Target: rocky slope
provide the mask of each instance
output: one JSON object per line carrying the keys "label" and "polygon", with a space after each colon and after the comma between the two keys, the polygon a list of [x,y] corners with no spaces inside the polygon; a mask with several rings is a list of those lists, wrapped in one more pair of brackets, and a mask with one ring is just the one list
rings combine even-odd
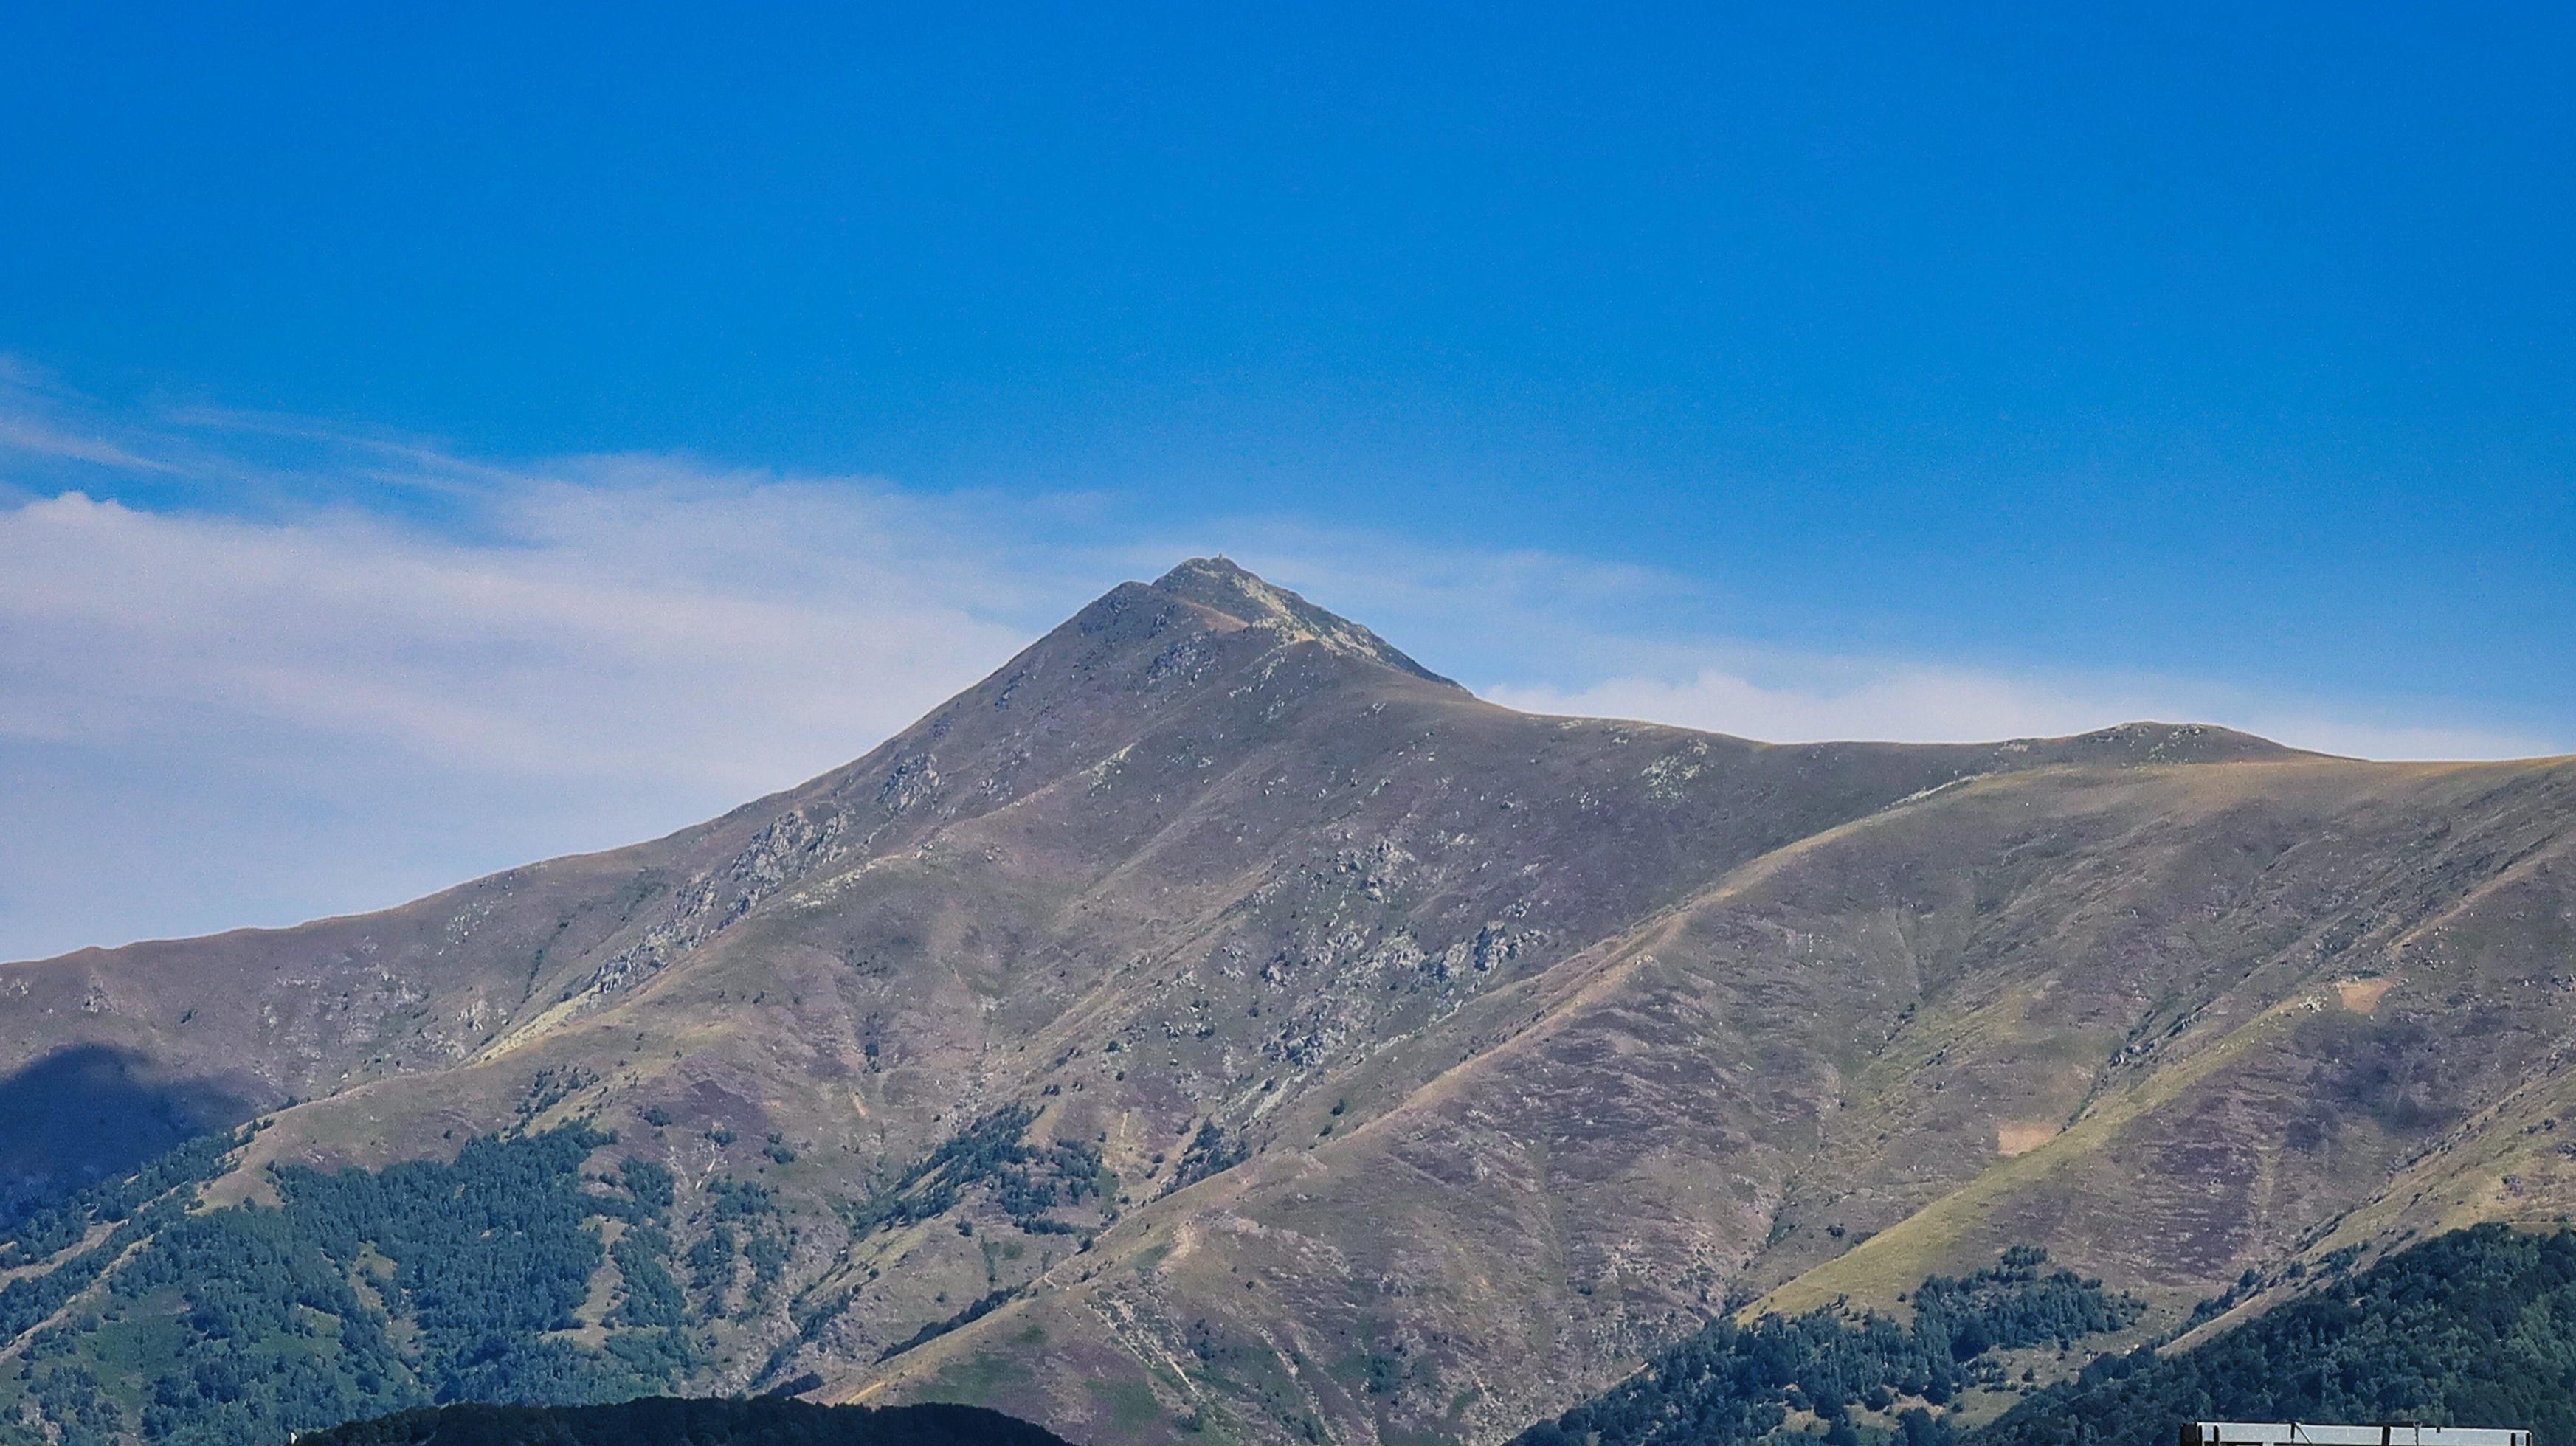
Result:
{"label": "rocky slope", "polygon": [[76,1171],[113,1172],[199,1124],[271,1118],[210,1201],[268,1198],[268,1162],[368,1165],[452,1153],[471,1134],[591,1119],[677,1172],[683,1198],[728,1178],[770,1185],[794,1229],[780,1290],[727,1300],[702,1388],[793,1388],[826,1400],[973,1399],[1090,1441],[1213,1430],[1251,1440],[1503,1439],[1595,1389],[1718,1309],[1892,1294],[2025,1241],[2172,1312],[2255,1273],[2469,1219],[2555,1216],[2576,1192],[2576,762],[2383,766],[2304,754],[2219,729],[2151,724],[1994,746],[1771,745],[1642,724],[1526,716],[1477,701],[1368,632],[1219,561],[1115,589],[978,685],[854,764],[666,840],[507,872],[382,914],[0,966],[0,1167],[29,1192]]}

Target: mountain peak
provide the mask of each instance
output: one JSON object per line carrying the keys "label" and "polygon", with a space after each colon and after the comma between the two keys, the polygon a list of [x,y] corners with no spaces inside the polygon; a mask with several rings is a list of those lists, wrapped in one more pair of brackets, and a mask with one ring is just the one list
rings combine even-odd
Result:
{"label": "mountain peak", "polygon": [[1268,582],[1221,555],[1184,560],[1151,585],[1157,591],[1240,620],[1247,625],[1274,629],[1294,639],[1312,641],[1330,650],[1369,659],[1417,677],[1455,687],[1455,682],[1432,672],[1366,627],[1315,605],[1298,594]]}

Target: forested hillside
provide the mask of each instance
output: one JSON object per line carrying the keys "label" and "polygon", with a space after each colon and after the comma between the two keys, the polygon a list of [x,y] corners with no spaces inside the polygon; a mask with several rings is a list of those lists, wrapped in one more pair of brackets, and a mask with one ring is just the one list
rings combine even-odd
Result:
{"label": "forested hillside", "polygon": [[[714,1168],[684,1178],[595,1127],[579,1124],[468,1139],[452,1159],[329,1172],[275,1164],[264,1175],[275,1201],[190,1211],[202,1185],[229,1167],[249,1141],[247,1132],[192,1140],[127,1180],[96,1184],[65,1200],[0,1218],[0,1426],[50,1421],[66,1446],[96,1446],[133,1437],[199,1446],[263,1439],[433,1403],[601,1403],[678,1390],[717,1363],[720,1325],[744,1323],[786,1303],[784,1277],[799,1227],[768,1183]],[[1114,1188],[1094,1147],[1026,1142],[1037,1111],[1012,1107],[982,1117],[876,1190],[835,1202],[832,1224],[858,1238],[918,1229],[970,1199],[993,1209],[1020,1236],[1064,1240],[1069,1255],[1091,1227],[1064,1218]],[[867,1286],[848,1280],[793,1313],[819,1330]],[[971,1321],[1015,1293],[988,1281],[988,1291],[957,1307],[955,1325]],[[943,1333],[937,1324],[887,1350],[891,1356]]]}
{"label": "forested hillside", "polygon": [[[226,1138],[190,1144],[125,1187],[100,1187],[14,1223],[6,1259],[31,1262],[0,1293],[0,1422],[26,1419],[29,1407],[59,1430],[63,1446],[96,1446],[133,1437],[206,1446],[262,1440],[436,1401],[609,1402],[671,1387],[699,1364],[707,1324],[774,1282],[777,1225],[765,1188],[732,1180],[694,1195],[706,1202],[697,1219],[676,1219],[672,1174],[652,1161],[615,1157],[609,1136],[578,1125],[533,1135],[473,1139],[451,1160],[326,1173],[289,1165],[268,1174],[277,1202],[188,1212],[195,1185],[225,1163]],[[685,1262],[675,1257],[678,1230],[696,1241]],[[609,1167],[586,1177],[582,1165],[595,1156]]]}
{"label": "forested hillside", "polygon": [[1994,1266],[1961,1278],[1930,1277],[1912,1294],[1910,1322],[1876,1312],[1821,1309],[1792,1317],[1766,1314],[1745,1327],[1722,1316],[1603,1395],[1523,1434],[1514,1446],[1727,1446],[1800,1431],[1791,1418],[1814,1421],[1830,1446],[1858,1446],[1864,1416],[1891,1423],[1908,1446],[1949,1438],[1952,1431],[1941,1409],[1971,1385],[2003,1383],[2005,1369],[1997,1353],[2047,1343],[2063,1349],[2132,1324],[2141,1305],[2065,1270],[2046,1270],[2045,1251],[2019,1246]]}
{"label": "forested hillside", "polygon": [[2533,1428],[2542,1446],[2576,1443],[2576,1232],[2527,1233],[2490,1223],[2445,1235],[2390,1257],[2187,1349],[2158,1354],[2153,1341],[2093,1357],[2071,1380],[2034,1388],[1997,1421],[1962,1431],[1954,1397],[1969,1387],[2007,1385],[2001,1354],[2022,1346],[2073,1347],[2134,1322],[2136,1306],[2068,1273],[2041,1273],[2038,1252],[2023,1250],[1964,1280],[1928,1279],[1912,1297],[1912,1321],[1845,1309],[1713,1323],[1601,1396],[1523,1434],[1516,1446],[1717,1446],[1761,1440],[1784,1446],[1821,1439],[1832,1446],[2168,1446],[2181,1422],[2216,1419],[2450,1424]]}
{"label": "forested hillside", "polygon": [[[383,1417],[324,1437],[330,1442],[561,1443],[653,1439],[901,1446],[982,1439],[1004,1417],[842,1414],[776,1403],[646,1402],[629,1411],[426,1411],[431,1402],[611,1403],[679,1388],[717,1344],[708,1327],[779,1281],[775,1265],[792,1230],[764,1185],[721,1175],[685,1184],[596,1129],[578,1126],[467,1142],[453,1161],[326,1173],[290,1166],[268,1172],[277,1203],[188,1208],[245,1141],[221,1135],[190,1143],[135,1175],[0,1223],[0,1446],[98,1446],[132,1437],[215,1446]],[[1849,1305],[1742,1322],[1722,1315],[1602,1395],[1522,1434],[1516,1446],[1883,1446],[2164,1446],[2177,1422],[2208,1418],[2391,1421],[2533,1426],[2547,1446],[2576,1441],[2576,1233],[2531,1234],[2487,1224],[2427,1241],[2181,1352],[2096,1347],[2141,1328],[2142,1303],[2019,1246],[1967,1276],[1925,1278],[1893,1314]],[[915,1228],[975,1190],[1044,1232],[1060,1199],[1093,1189],[1091,1154],[1025,1145],[1026,1111],[987,1117],[844,1213],[861,1228]],[[2025,1363],[2091,1355],[2072,1380],[2040,1385]],[[1989,1425],[1969,1403],[2018,1392],[2021,1402]],[[1213,1372],[1228,1363],[1213,1334],[1200,1354]],[[962,1307],[964,1321],[988,1312],[1006,1292]],[[1371,1353],[1392,1379],[1404,1362]],[[1055,1439],[1011,1421],[1032,1444]]]}
{"label": "forested hillside", "polygon": [[2541,1446],[2576,1443],[2576,1232],[2527,1233],[2488,1223],[2435,1238],[2271,1311],[2194,1348],[2162,1358],[2143,1355],[2097,1361],[2077,1379],[2040,1393],[1976,1436],[1975,1446],[2166,1446],[2177,1422],[2201,1419],[2396,1422],[2532,1428]]}

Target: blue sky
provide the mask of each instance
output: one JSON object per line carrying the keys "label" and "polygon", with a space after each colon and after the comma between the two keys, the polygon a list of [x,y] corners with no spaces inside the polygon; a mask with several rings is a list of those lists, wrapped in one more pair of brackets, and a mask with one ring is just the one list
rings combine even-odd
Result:
{"label": "blue sky", "polygon": [[64,7],[0,19],[0,504],[0,956],[380,904],[490,867],[669,828],[857,752],[1091,594],[1192,551],[1228,550],[1508,703],[1650,715],[1767,737],[1998,735],[2186,713],[2375,757],[2576,750],[2576,22],[2563,7],[2333,7],[1011,8],[980,10]]}

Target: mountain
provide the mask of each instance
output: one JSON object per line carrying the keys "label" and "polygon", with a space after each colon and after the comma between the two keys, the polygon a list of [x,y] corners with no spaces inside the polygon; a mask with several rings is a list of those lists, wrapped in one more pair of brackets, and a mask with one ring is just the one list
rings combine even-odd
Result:
{"label": "mountain", "polygon": [[[1640,723],[1527,716],[1479,701],[1364,629],[1216,559],[1112,590],[983,681],[851,765],[660,841],[501,873],[384,913],[0,966],[0,1167],[55,1250],[0,1258],[0,1290],[125,1237],[81,1294],[30,1283],[19,1328],[0,1297],[0,1414],[37,1398],[36,1341],[95,1378],[100,1422],[140,1429],[150,1374],[128,1360],[163,1315],[204,1336],[185,1282],[144,1290],[173,1203],[199,1199],[201,1228],[353,1279],[270,1312],[315,1333],[382,1331],[375,1372],[275,1397],[394,1402],[503,1384],[527,1399],[596,1399],[642,1388],[987,1403],[1085,1442],[1174,1438],[1500,1441],[1600,1390],[1719,1311],[1881,1302],[2025,1244],[2137,1298],[2164,1325],[2223,1290],[2242,1319],[2323,1262],[2476,1219],[2551,1219],[2576,1195],[2576,890],[2576,761],[2385,765],[2312,755],[2218,728],[2156,723],[1993,745],[1769,744]],[[541,1233],[558,1315],[464,1314],[442,1265],[489,1247],[488,1217]],[[192,1132],[257,1120],[210,1180],[153,1194],[112,1183]],[[286,1331],[257,1348],[299,1382]],[[90,1179],[92,1205],[47,1204]]]}

